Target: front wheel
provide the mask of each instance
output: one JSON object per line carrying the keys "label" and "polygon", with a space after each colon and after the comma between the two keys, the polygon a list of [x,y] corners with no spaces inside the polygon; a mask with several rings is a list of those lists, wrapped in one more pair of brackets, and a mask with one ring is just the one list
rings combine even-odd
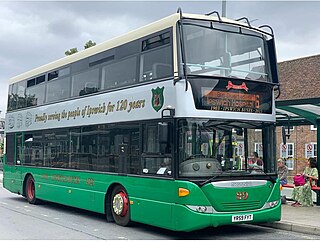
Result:
{"label": "front wheel", "polygon": [[37,201],[35,190],[35,184],[34,179],[30,174],[27,179],[25,185],[25,190],[27,201],[31,204],[36,204],[38,200]]}
{"label": "front wheel", "polygon": [[117,224],[121,225],[122,226],[128,226],[130,223],[130,212],[129,199],[126,191],[124,187],[119,185],[113,189],[111,197],[111,209],[113,218]]}

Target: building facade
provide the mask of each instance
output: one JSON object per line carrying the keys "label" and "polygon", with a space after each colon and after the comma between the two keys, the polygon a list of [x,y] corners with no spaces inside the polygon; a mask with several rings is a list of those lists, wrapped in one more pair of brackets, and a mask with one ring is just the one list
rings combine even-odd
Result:
{"label": "building facade", "polygon": [[[316,98],[320,98],[320,55],[306,57],[278,63],[278,67],[281,93],[277,100],[290,100]],[[303,171],[306,164],[305,161],[310,157],[317,157],[317,128],[312,125],[303,125],[301,126],[290,126],[290,136],[287,140],[287,144],[283,146],[281,131],[281,127],[277,127],[277,156],[286,159],[286,164],[290,170],[289,175],[292,176]]]}

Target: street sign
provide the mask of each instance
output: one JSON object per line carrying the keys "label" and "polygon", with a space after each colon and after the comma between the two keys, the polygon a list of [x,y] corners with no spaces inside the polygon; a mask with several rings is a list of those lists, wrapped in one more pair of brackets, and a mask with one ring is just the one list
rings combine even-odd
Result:
{"label": "street sign", "polygon": [[280,149],[280,157],[287,158],[288,154],[287,153],[287,145],[282,143]]}
{"label": "street sign", "polygon": [[314,157],[315,155],[315,151],[314,147],[315,149],[315,144],[311,143],[307,143],[306,145],[305,143],[305,157],[307,158]]}

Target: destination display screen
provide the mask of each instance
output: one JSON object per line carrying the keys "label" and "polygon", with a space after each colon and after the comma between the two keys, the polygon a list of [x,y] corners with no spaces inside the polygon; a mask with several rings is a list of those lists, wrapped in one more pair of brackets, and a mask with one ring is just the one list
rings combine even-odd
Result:
{"label": "destination display screen", "polygon": [[251,113],[257,113],[272,114],[272,86],[268,84],[250,81],[228,80],[208,80],[210,79],[200,80],[198,79],[191,82],[195,99],[196,108],[200,109],[216,111],[242,112]]}

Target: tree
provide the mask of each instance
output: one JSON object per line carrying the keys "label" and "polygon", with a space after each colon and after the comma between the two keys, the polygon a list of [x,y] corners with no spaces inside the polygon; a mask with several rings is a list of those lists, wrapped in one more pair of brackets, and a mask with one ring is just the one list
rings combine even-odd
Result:
{"label": "tree", "polygon": [[64,53],[66,54],[64,55],[67,55],[68,56],[78,52],[77,48],[72,48]]}
{"label": "tree", "polygon": [[[91,47],[96,45],[96,43],[91,40],[90,40],[86,42],[84,46],[84,49],[87,49]],[[72,48],[64,53],[66,54],[64,55],[68,56],[78,52],[77,48]]]}
{"label": "tree", "polygon": [[85,43],[84,48],[85,49],[89,48],[96,45],[96,43],[91,40],[89,40],[89,41]]}

